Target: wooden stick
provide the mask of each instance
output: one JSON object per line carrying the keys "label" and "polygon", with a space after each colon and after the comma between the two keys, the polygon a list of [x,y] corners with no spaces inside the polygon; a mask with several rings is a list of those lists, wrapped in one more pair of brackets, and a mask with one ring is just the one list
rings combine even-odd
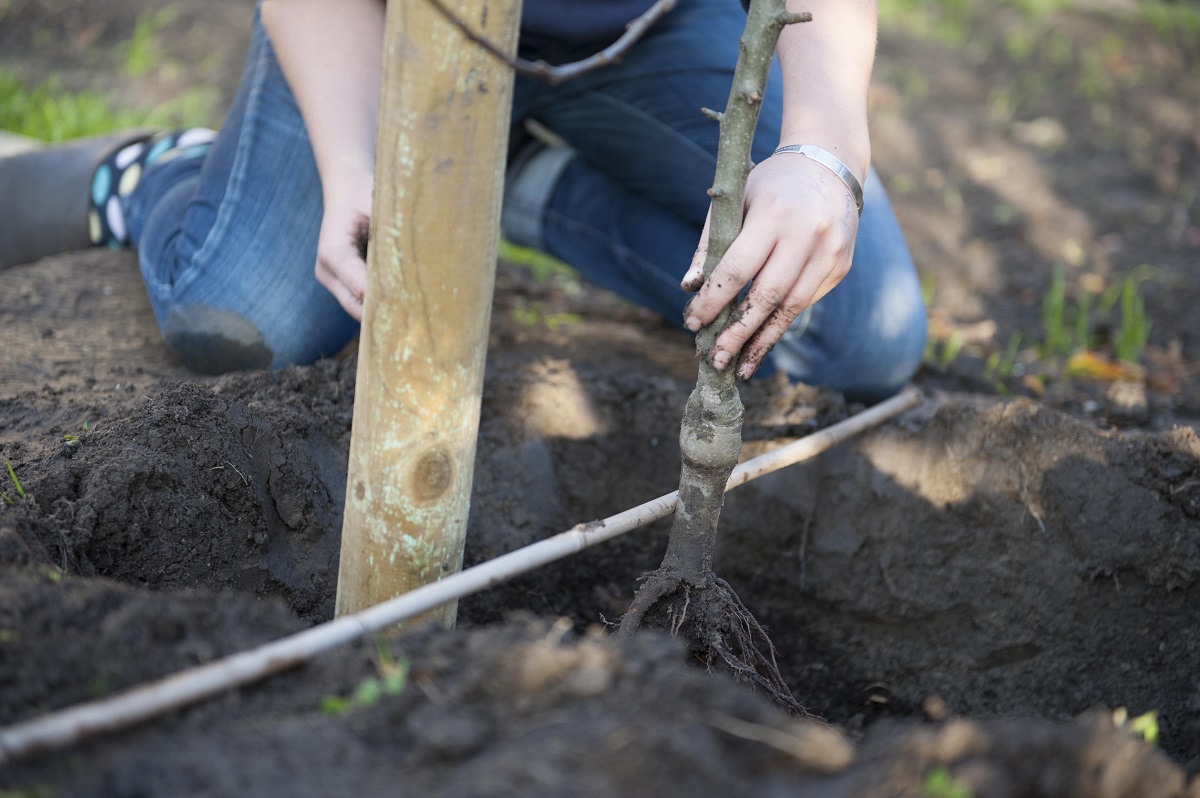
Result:
{"label": "wooden stick", "polygon": [[486,37],[477,33],[451,11],[442,0],[428,0],[438,10],[468,38],[511,67],[517,74],[536,77],[554,85],[586,74],[620,60],[645,33],[653,25],[676,6],[678,0],[658,0],[645,12],[627,25],[625,31],[616,41],[599,51],[581,60],[559,65],[552,65],[543,60],[533,61],[509,56]]}
{"label": "wooden stick", "polygon": [[[0,767],[21,757],[63,747],[100,733],[119,730],[307,662],[316,655],[434,609],[643,526],[672,513],[678,500],[676,491],[608,518],[585,524],[471,568],[355,614],[348,615],[285,638],[129,690],[106,699],[85,703],[0,729]],[[911,387],[895,397],[821,431],[739,465],[729,479],[727,490],[782,468],[810,458],[919,404],[923,395]]]}
{"label": "wooden stick", "polygon": [[[429,3],[389,3],[387,11],[386,51],[376,159],[375,191],[365,306],[359,353],[336,608],[337,616],[352,613],[460,570],[467,523],[497,249],[502,187],[513,83],[512,70],[472,42]],[[454,13],[513,53],[517,42],[520,0],[456,0]],[[457,606],[449,602],[435,614],[442,623],[453,627]]]}

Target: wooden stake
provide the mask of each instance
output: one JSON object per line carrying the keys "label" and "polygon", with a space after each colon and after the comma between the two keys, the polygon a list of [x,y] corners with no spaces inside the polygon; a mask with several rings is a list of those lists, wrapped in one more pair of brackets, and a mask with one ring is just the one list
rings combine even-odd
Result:
{"label": "wooden stake", "polygon": [[[428,2],[414,1],[389,3],[367,288],[359,354],[336,611],[338,615],[353,613],[460,570],[468,510],[494,277],[504,161],[510,117],[513,77],[509,67],[472,42]],[[448,5],[458,18],[482,35],[515,53],[521,0],[456,0]],[[451,627],[455,622],[456,602],[428,615]]]}

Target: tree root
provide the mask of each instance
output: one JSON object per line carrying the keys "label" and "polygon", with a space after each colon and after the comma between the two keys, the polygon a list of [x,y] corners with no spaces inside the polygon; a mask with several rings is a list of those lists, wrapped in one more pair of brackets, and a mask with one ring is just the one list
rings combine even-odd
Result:
{"label": "tree root", "polygon": [[766,632],[725,580],[710,572],[704,579],[691,578],[673,569],[661,568],[642,577],[643,583],[621,622],[619,634],[625,638],[645,626],[687,640],[690,653],[709,671],[717,670],[729,673],[736,681],[749,684],[782,709],[793,715],[807,717],[811,714],[794,698],[779,672],[775,648]]}

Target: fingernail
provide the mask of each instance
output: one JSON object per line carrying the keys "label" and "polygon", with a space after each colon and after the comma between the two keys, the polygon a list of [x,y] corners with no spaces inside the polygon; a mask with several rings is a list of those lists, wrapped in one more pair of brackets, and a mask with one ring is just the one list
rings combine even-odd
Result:
{"label": "fingernail", "polygon": [[724,351],[717,351],[712,358],[712,364],[715,369],[719,371],[724,369],[730,361],[730,354]]}
{"label": "fingernail", "polygon": [[685,328],[692,332],[697,332],[701,329],[702,325],[699,319],[693,316],[689,316],[685,321]]}

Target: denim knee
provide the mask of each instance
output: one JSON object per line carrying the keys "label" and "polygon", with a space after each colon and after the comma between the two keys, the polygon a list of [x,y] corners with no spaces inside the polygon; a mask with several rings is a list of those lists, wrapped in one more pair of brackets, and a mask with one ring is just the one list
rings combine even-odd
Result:
{"label": "denim knee", "polygon": [[204,304],[181,304],[170,307],[160,325],[160,331],[165,341],[189,368],[204,374],[219,374],[233,371],[268,368],[274,359],[274,353],[266,344],[259,328],[247,318],[233,311]]}
{"label": "denim knee", "polygon": [[842,392],[851,400],[870,403],[882,400],[898,392],[913,376],[922,362],[927,334],[926,314],[918,291],[915,296],[902,288],[894,292],[882,292],[872,320],[858,324],[840,324],[838,320],[823,319],[820,304],[809,309],[778,342],[759,372],[763,377],[781,369],[792,380],[829,387]]}

